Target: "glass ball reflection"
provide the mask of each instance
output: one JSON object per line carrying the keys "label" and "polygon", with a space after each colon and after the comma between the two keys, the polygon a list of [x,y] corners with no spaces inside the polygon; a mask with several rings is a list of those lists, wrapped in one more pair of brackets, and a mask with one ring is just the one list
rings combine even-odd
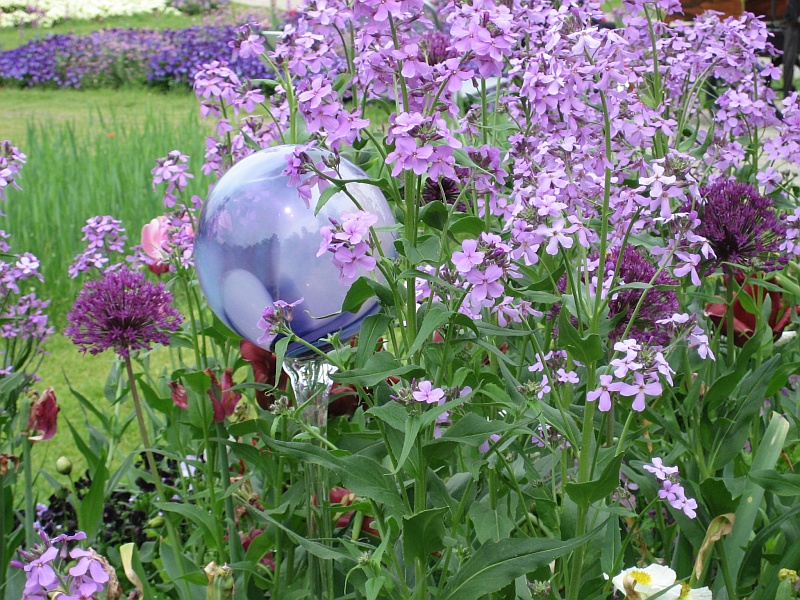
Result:
{"label": "glass ball reflection", "polygon": [[[195,262],[200,284],[211,309],[231,329],[253,344],[264,332],[257,327],[263,309],[279,299],[289,303],[305,298],[294,311],[291,326],[294,333],[309,343],[323,348],[322,338],[339,331],[342,340],[357,334],[364,317],[377,311],[377,301],[367,301],[357,313],[339,312],[350,285],[338,282],[339,269],[332,263],[329,252],[317,257],[321,241],[320,228],[330,225],[329,217],[340,221],[342,213],[359,209],[344,192],[335,193],[316,216],[314,212],[319,195],[315,186],[309,209],[282,171],[286,168],[286,158],[296,147],[285,145],[262,150],[238,162],[218,182],[205,202],[199,220],[195,237]],[[379,189],[368,184],[348,184],[347,189],[358,201],[362,209],[378,216],[376,227],[391,225],[394,221],[391,209]],[[358,167],[342,158],[340,172],[344,179],[365,178],[366,174]],[[385,252],[393,251],[392,233],[379,233],[378,237]],[[309,351],[302,344],[292,343],[286,355],[299,357]],[[317,161],[323,154],[313,150],[312,158]]]}

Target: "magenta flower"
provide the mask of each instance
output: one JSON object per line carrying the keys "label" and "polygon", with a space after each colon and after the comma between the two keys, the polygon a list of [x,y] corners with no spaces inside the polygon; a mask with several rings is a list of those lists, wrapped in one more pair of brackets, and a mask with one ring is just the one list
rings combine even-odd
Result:
{"label": "magenta flower", "polygon": [[613,380],[613,376],[606,374],[599,375],[599,387],[588,392],[586,396],[586,401],[598,401],[598,409],[603,412],[610,410],[612,405],[610,393],[610,386]]}
{"label": "magenta flower", "polygon": [[478,241],[473,239],[468,239],[462,242],[462,251],[455,251],[452,256],[452,261],[459,273],[465,274],[469,272],[476,266],[480,265],[484,259],[485,253],[477,250],[478,246]]}
{"label": "magenta flower", "polygon": [[376,259],[368,254],[369,248],[367,242],[360,242],[353,247],[341,246],[335,251],[333,259],[334,264],[340,269],[339,282],[344,284],[349,283],[357,278],[357,269],[361,268],[367,271],[373,270],[377,264]]}
{"label": "magenta flower", "polygon": [[301,297],[294,302],[288,303],[282,300],[275,301],[272,306],[265,307],[262,313],[262,317],[256,326],[265,333],[256,340],[258,344],[270,346],[277,336],[284,332],[293,317],[293,308],[302,303],[305,299]]}
{"label": "magenta flower", "polygon": [[612,384],[609,389],[617,391],[622,395],[628,397],[633,396],[634,398],[632,405],[633,410],[639,412],[643,411],[646,407],[645,398],[648,396],[660,396],[663,391],[660,381],[654,381],[646,382],[643,374],[639,372],[634,372],[634,384],[630,384],[622,382]]}
{"label": "magenta flower", "polygon": [[673,476],[677,476],[679,470],[677,466],[671,467],[664,465],[662,459],[659,457],[653,457],[652,464],[647,464],[643,465],[644,469],[653,474],[661,481],[663,481]]}
{"label": "magenta flower", "polygon": [[168,233],[169,229],[169,224],[166,216],[162,215],[153,219],[148,223],[142,227],[141,238],[142,251],[149,257],[158,263],[163,262],[166,257],[164,246],[168,243],[169,239]]}
{"label": "magenta flower", "polygon": [[106,271],[102,279],[87,282],[67,315],[68,325],[64,331],[82,351],[98,354],[110,348],[123,358],[129,357],[132,350],[150,350],[154,343],[169,345],[170,333],[178,330],[183,319],[178,311],[171,304],[173,297],[162,284],[149,283],[142,272],[133,272],[124,267],[115,271]]}
{"label": "magenta flower", "polygon": [[[53,388],[49,386],[41,396],[37,396],[35,400],[31,406],[27,425],[27,429],[30,435],[28,439],[32,441],[44,441],[52,439],[56,433],[57,425],[57,415],[60,409],[57,404],[56,397]],[[32,435],[37,431],[39,435]]]}
{"label": "magenta flower", "polygon": [[429,380],[424,380],[419,382],[412,394],[413,399],[420,403],[435,404],[439,404],[444,397],[445,393],[441,388],[433,388],[433,384]]}

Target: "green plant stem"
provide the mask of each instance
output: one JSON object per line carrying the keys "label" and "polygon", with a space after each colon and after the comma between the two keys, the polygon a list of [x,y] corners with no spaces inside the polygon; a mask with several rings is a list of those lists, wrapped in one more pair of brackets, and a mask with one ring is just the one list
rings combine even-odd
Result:
{"label": "green plant stem", "polygon": [[727,276],[726,287],[726,312],[725,316],[726,322],[726,334],[727,362],[729,366],[733,366],[735,359],[735,346],[734,341],[735,337],[734,320],[734,311],[733,307],[734,301],[734,288],[735,282],[732,270],[725,266],[725,272]]}
{"label": "green plant stem", "polygon": [[217,444],[217,454],[219,458],[220,477],[222,478],[226,512],[230,559],[231,563],[237,563],[243,561],[243,548],[235,526],[235,514],[232,494],[226,492],[227,488],[230,484],[230,469],[228,451],[224,441],[227,439],[227,432],[223,422],[215,422],[218,439]]}
{"label": "green plant stem", "polygon": [[27,436],[23,436],[23,455],[24,469],[25,493],[25,511],[24,522],[26,546],[28,550],[32,549],[35,542],[35,534],[33,526],[35,511],[33,495],[34,495],[32,471],[32,443]]}
{"label": "green plant stem", "polygon": [[[587,402],[584,407],[584,417],[582,427],[581,445],[579,450],[578,483],[583,483],[589,480],[593,439],[593,418],[596,402]],[[567,600],[577,600],[580,589],[581,576],[586,548],[585,545],[576,549],[572,557],[571,574],[567,589]],[[586,533],[588,506],[581,504],[578,508],[576,530],[576,537],[580,537]]]}
{"label": "green plant stem", "polygon": [[[164,489],[151,448],[150,442],[136,385],[130,356],[125,356],[125,363],[135,412],[142,442],[145,447],[144,452],[158,496],[163,503],[167,503],[169,499]],[[182,587],[185,599],[189,600],[191,596],[187,581],[184,576],[186,575],[183,562],[183,554],[179,538],[170,517],[166,514],[165,522],[181,576],[177,584]]]}

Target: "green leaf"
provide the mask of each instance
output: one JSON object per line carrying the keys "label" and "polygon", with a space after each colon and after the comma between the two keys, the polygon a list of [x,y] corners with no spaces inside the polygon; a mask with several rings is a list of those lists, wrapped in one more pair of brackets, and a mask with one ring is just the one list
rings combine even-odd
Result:
{"label": "green leaf", "polygon": [[349,312],[356,313],[364,303],[375,295],[364,276],[360,276],[350,287],[347,292],[343,301],[341,309],[344,312]]}
{"label": "green leaf", "polygon": [[623,455],[621,454],[612,458],[605,467],[600,475],[597,479],[581,483],[577,483],[571,482],[566,484],[565,489],[570,498],[577,504],[585,507],[604,498],[614,492],[619,486],[620,481],[619,476],[620,467]]}
{"label": "green leaf", "polygon": [[316,216],[329,200],[337,193],[342,190],[341,186],[335,184],[331,184],[324,189],[320,195],[314,211],[314,215]]}
{"label": "green leaf", "polygon": [[424,206],[420,211],[419,217],[421,221],[430,227],[441,231],[443,230],[448,218],[448,211],[446,206],[440,201],[434,201]]}
{"label": "green leaf", "polygon": [[87,537],[90,541],[96,534],[102,519],[104,509],[105,495],[105,486],[109,478],[109,472],[102,459],[97,466],[92,476],[90,488],[81,501],[77,503],[77,512],[79,528],[87,534]]}
{"label": "green leaf", "polygon": [[740,453],[748,437],[752,420],[763,405],[764,393],[772,375],[777,368],[781,361],[780,355],[774,356],[744,378],[739,388],[738,397],[731,410],[725,411],[723,423],[715,422],[715,438],[712,447],[710,464],[713,470],[721,469],[731,460]]}
{"label": "green leaf", "polygon": [[383,351],[370,356],[363,369],[356,369],[332,375],[332,379],[341,383],[347,383],[369,387],[373,386],[391,376],[421,377],[425,374],[422,368],[416,365],[403,365],[389,352]]}
{"label": "green leaf", "polygon": [[570,320],[570,315],[567,310],[561,309],[559,316],[559,332],[558,341],[563,348],[569,351],[573,358],[585,364],[602,359],[605,355],[605,350],[600,336],[596,334],[592,334],[582,337],[572,324]]}
{"label": "green leaf", "polygon": [[90,470],[94,470],[98,469],[100,464],[104,462],[103,458],[94,453],[83,439],[67,417],[64,417],[72,435],[73,442],[86,460]]}
{"label": "green leaf", "polygon": [[307,462],[325,467],[335,473],[342,480],[342,485],[357,495],[372,499],[393,508],[399,512],[403,512],[403,505],[389,472],[378,462],[366,456],[360,455],[352,455],[338,456],[330,451],[311,444],[294,442],[283,442],[273,439],[264,438],[265,443],[273,449],[290,455]]}
{"label": "green leaf", "polygon": [[410,415],[405,422],[403,444],[402,450],[397,459],[397,463],[392,474],[398,473],[403,467],[414,445],[420,430],[422,423],[422,419],[417,415]]}
{"label": "green leaf", "polygon": [[800,475],[791,473],[779,473],[773,470],[768,469],[764,470],[753,471],[748,474],[749,479],[767,491],[771,492],[779,496],[788,496],[795,497],[800,495]]}
{"label": "green leaf", "polygon": [[188,373],[183,376],[187,391],[191,393],[191,397],[187,399],[189,419],[192,425],[200,429],[208,429],[211,425],[213,421],[213,409],[210,398],[207,393],[211,385],[211,378],[203,372],[198,371],[196,372]]}
{"label": "green leaf", "polygon": [[[761,504],[764,494],[764,489],[754,481],[750,480],[746,485],[735,514],[735,524],[733,530],[723,542],[725,550],[726,561],[731,565],[741,565],[745,550],[753,533],[756,520],[761,509]],[[753,473],[774,468],[782,450],[790,428],[789,422],[782,416],[774,413],[753,458],[751,469]],[[713,591],[716,597],[724,587],[723,579],[718,578]]]}
{"label": "green leaf", "polygon": [[444,429],[442,436],[440,438],[429,441],[428,444],[432,444],[449,441],[457,441],[463,444],[476,447],[486,442],[490,435],[504,431],[515,427],[515,425],[505,423],[501,421],[489,421],[482,417],[474,413],[467,413],[452,425]]}
{"label": "green leaf", "polygon": [[484,502],[475,502],[471,504],[468,512],[474,526],[476,535],[480,543],[486,543],[490,541],[497,542],[508,537],[515,526],[515,522],[508,513],[507,507],[500,503],[495,510],[490,507]]}
{"label": "green leaf", "polygon": [[408,516],[403,516],[403,545],[404,557],[407,564],[412,564],[416,558],[426,563],[432,553],[442,550],[444,546],[443,541],[445,532],[444,515],[449,511],[445,508],[433,508]]}
{"label": "green leaf", "polygon": [[121,559],[126,577],[142,594],[142,600],[154,600],[155,596],[149,582],[140,558],[137,546],[133,543],[125,543],[119,549]]}
{"label": "green leaf", "polygon": [[446,585],[440,597],[444,600],[477,600],[483,596],[501,589],[515,579],[545,565],[585,544],[596,535],[600,528],[605,526],[605,521],[600,527],[585,535],[566,541],[539,538],[521,539],[504,539],[497,543],[491,542],[482,545],[459,569]]}
{"label": "green leaf", "polygon": [[470,215],[461,215],[455,214],[449,229],[449,233],[458,238],[462,236],[467,237],[476,238],[482,233],[485,226],[483,219]]}
{"label": "green leaf", "polygon": [[398,252],[409,260],[412,264],[417,265],[426,262],[438,262],[441,251],[441,240],[439,236],[435,235],[420,236],[415,245],[405,238],[401,238],[395,241],[395,247]]}
{"label": "green leaf", "polygon": [[406,353],[406,358],[411,357],[423,344],[430,343],[433,332],[448,320],[453,312],[434,305],[425,315],[416,338]]}
{"label": "green leaf", "polygon": [[394,298],[390,289],[383,284],[371,278],[361,276],[352,284],[346,295],[342,305],[342,312],[348,312],[355,313],[359,311],[364,303],[372,298],[377,296],[382,306],[394,306]]}
{"label": "green leaf", "polygon": [[219,548],[220,542],[217,535],[217,529],[215,519],[213,515],[193,504],[170,502],[155,502],[155,507],[167,512],[175,513],[186,518],[195,525],[201,528],[207,541],[215,540]]}
{"label": "green leaf", "polygon": [[378,341],[393,320],[392,318],[382,313],[378,313],[367,317],[363,320],[359,334],[355,358],[355,364],[356,368],[364,367],[367,360],[370,356],[374,355]]}
{"label": "green leaf", "polygon": [[141,377],[137,377],[137,384],[147,404],[152,408],[157,411],[170,416],[175,405],[169,397],[163,398],[145,381]]}
{"label": "green leaf", "polygon": [[764,395],[767,397],[771,396],[779,392],[786,384],[790,375],[800,372],[800,361],[796,361],[794,362],[781,364],[771,378]]}
{"label": "green leaf", "polygon": [[391,427],[399,431],[405,431],[405,422],[409,417],[408,412],[404,406],[397,402],[392,401],[382,405],[372,407],[367,410],[367,414],[376,417]]}

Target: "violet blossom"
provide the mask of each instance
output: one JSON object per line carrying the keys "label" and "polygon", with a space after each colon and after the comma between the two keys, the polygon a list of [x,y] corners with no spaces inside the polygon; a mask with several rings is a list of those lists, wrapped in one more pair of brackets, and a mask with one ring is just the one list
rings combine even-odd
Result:
{"label": "violet blossom", "polygon": [[171,305],[172,296],[161,283],[154,284],[146,280],[143,273],[130,271],[125,266],[117,270],[107,270],[101,279],[89,281],[84,285],[67,317],[68,324],[64,332],[82,351],[98,354],[110,348],[123,358],[129,357],[132,350],[150,350],[154,343],[169,345],[170,334],[178,330],[182,321],[180,313]]}

